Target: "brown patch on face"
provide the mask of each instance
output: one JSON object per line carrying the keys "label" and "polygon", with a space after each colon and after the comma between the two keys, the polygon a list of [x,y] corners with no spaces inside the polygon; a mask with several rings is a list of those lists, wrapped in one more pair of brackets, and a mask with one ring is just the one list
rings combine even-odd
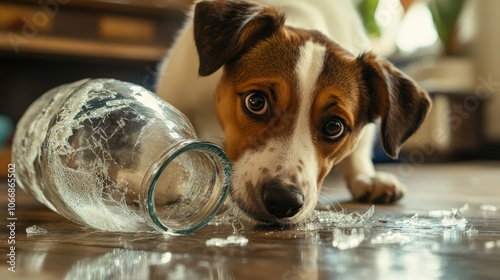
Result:
{"label": "brown patch on face", "polygon": [[[288,138],[292,132],[290,128],[294,126],[298,104],[296,94],[295,65],[297,61],[300,47],[302,42],[298,36],[291,36],[282,29],[274,35],[258,44],[236,60],[225,65],[222,77],[218,86],[214,97],[217,115],[225,134],[225,150],[231,160],[237,160],[246,150],[255,150],[267,143],[270,138]],[[268,114],[263,118],[255,118],[243,108],[245,94],[256,90],[265,94],[269,107]]]}
{"label": "brown patch on face", "polygon": [[[325,177],[330,171],[333,165],[339,162],[353,150],[358,139],[359,133],[364,126],[368,121],[366,112],[369,105],[369,100],[360,89],[359,83],[361,78],[361,72],[354,56],[347,54],[334,43],[326,43],[327,48],[322,71],[318,78],[316,91],[311,110],[311,130],[316,137],[313,138],[316,150],[318,165],[318,189],[321,185]],[[343,137],[335,141],[328,139],[322,132],[326,124],[333,119],[340,119],[344,125],[345,132]]]}
{"label": "brown patch on face", "polygon": [[[355,91],[354,93],[348,89],[343,89],[327,87],[319,91],[315,99],[312,110],[311,123],[311,129],[316,132],[318,136],[315,140],[315,145],[318,158],[318,166],[325,166],[325,161],[333,161],[333,165],[337,163],[346,155],[350,152],[357,140],[357,137],[352,137],[364,126],[365,122],[361,123],[358,119],[359,106],[359,97]],[[338,118],[342,120],[345,132],[344,137],[336,141],[332,141],[322,134],[322,131],[327,122],[334,118]],[[348,97],[344,96],[351,95]]]}

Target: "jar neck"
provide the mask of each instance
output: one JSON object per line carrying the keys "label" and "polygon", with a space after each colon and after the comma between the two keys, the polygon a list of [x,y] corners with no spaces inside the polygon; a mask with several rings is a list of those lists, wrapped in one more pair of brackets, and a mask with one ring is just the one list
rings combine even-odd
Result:
{"label": "jar neck", "polygon": [[207,224],[218,211],[223,204],[229,193],[232,169],[230,161],[220,147],[208,142],[197,140],[185,140],[174,145],[159,156],[150,167],[143,179],[141,189],[141,206],[148,224],[159,232],[177,234],[187,234],[195,232]]}

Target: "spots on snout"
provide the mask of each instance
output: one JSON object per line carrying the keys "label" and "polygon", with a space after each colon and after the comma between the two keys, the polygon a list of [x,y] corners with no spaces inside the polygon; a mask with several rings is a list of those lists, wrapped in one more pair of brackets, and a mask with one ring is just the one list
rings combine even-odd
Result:
{"label": "spots on snout", "polygon": [[301,189],[306,190],[311,185],[309,181],[313,178],[307,174],[306,175],[307,171],[304,165],[304,161],[301,159],[299,164],[297,160],[295,163],[290,163],[288,166],[290,167],[280,167],[278,172],[274,175],[279,178],[285,184],[293,185]]}
{"label": "spots on snout", "polygon": [[247,181],[245,184],[245,187],[248,188],[253,188],[254,186],[252,182],[251,181]]}
{"label": "spots on snout", "polygon": [[296,164],[295,166],[296,167],[291,169],[294,174],[300,174],[304,172],[304,163],[302,159],[300,159],[299,158],[297,166]]}
{"label": "spots on snout", "polygon": [[300,174],[304,172],[304,163],[302,159],[300,159],[299,158],[298,163],[295,168],[296,168],[298,174]]}
{"label": "spots on snout", "polygon": [[[304,154],[304,152],[297,149],[290,149],[290,147],[298,147],[297,143],[283,142],[273,141],[268,143],[261,153],[250,151],[243,155],[234,165],[235,170],[232,188],[234,189],[231,194],[234,200],[246,214],[261,221],[275,221],[276,217],[272,216],[268,211],[263,200],[263,190],[272,182],[278,182],[282,187],[284,192],[292,187],[300,191],[304,198],[304,208],[297,213],[293,218],[289,217],[286,223],[300,220],[307,216],[316,204],[317,192],[315,188],[316,176],[310,176],[316,174],[311,172],[311,164],[315,164],[315,160]],[[274,153],[268,152],[272,146]]]}
{"label": "spots on snout", "polygon": [[276,168],[276,173],[278,173],[282,171],[283,170],[283,166],[282,165],[278,165]]}

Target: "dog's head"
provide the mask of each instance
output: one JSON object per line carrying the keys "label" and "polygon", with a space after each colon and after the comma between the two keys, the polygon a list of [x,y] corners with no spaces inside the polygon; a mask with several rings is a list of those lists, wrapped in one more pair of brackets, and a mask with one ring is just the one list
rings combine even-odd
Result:
{"label": "dog's head", "polygon": [[384,148],[389,156],[396,157],[402,144],[421,124],[430,105],[428,97],[415,83],[384,60],[380,60],[370,53],[356,57],[317,31],[294,28],[284,25],[284,16],[273,8],[242,1],[206,1],[197,3],[194,16],[194,34],[200,62],[199,71],[200,76],[210,75],[222,67],[223,73],[215,94],[215,105],[219,121],[224,130],[224,149],[234,165],[234,170],[231,196],[241,209],[256,220],[275,223],[296,223],[310,215],[315,206],[323,180],[333,166],[350,153],[356,145],[363,127],[377,119],[381,119],[381,136]]}

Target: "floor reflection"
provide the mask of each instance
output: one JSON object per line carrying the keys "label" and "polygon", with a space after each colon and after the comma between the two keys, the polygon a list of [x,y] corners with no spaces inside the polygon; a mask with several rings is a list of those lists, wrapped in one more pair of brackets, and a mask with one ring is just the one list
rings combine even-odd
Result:
{"label": "floor reflection", "polygon": [[[129,234],[104,232],[85,229],[81,230],[66,230],[60,225],[40,224],[48,232],[37,235],[29,234],[20,237],[18,267],[23,267],[25,272],[31,275],[52,269],[57,270],[56,278],[70,279],[327,279],[343,276],[358,278],[383,279],[387,274],[402,276],[417,275],[427,278],[444,278],[450,269],[464,270],[468,267],[478,270],[480,266],[488,267],[491,263],[500,259],[500,213],[489,211],[485,213],[476,211],[477,205],[458,213],[467,222],[456,225],[443,224],[443,220],[450,218],[456,212],[442,210],[443,215],[424,213],[413,213],[401,216],[392,216],[382,213],[378,215],[376,211],[371,221],[362,227],[344,228],[317,226],[275,228],[248,226],[240,227],[236,234],[232,224],[210,225],[193,235],[176,237],[144,233]],[[244,236],[248,243],[229,243],[222,246],[211,246],[207,241],[216,237],[222,240],[229,236]],[[483,255],[485,260],[472,266],[466,262],[466,256],[473,253],[476,258]],[[462,256],[458,261],[453,259]]]}
{"label": "floor reflection", "polygon": [[[227,257],[219,255],[215,255],[209,258],[197,258],[191,255],[187,256],[166,252],[162,253],[128,249],[113,249],[101,256],[82,259],[73,264],[67,273],[64,279],[166,279],[259,279],[263,278],[268,279],[318,279],[318,246],[299,245],[297,252],[300,260],[295,264],[289,266],[286,262],[281,263],[278,261],[270,262],[266,259],[249,261],[232,257]],[[32,259],[37,258],[33,254]]]}
{"label": "floor reflection", "polygon": [[[407,201],[404,205],[422,205],[423,196],[426,204],[421,207],[391,206],[375,206],[374,211],[370,211],[370,205],[344,204],[347,216],[331,213],[321,212],[318,220],[312,223],[295,227],[258,226],[235,220],[233,216],[210,225],[191,235],[174,237],[150,233],[113,233],[86,229],[67,221],[45,208],[19,211],[16,240],[16,274],[8,273],[5,263],[0,265],[0,279],[204,279],[282,279],[286,280],[319,279],[497,279],[500,274],[500,201],[497,194],[479,199],[466,196],[460,200],[454,198],[427,205],[432,198],[426,192],[415,200]],[[39,230],[26,234],[26,229],[35,225],[48,231]],[[8,243],[2,242],[0,248],[5,252],[8,248]],[[221,241],[222,245],[208,241],[215,239]]]}

